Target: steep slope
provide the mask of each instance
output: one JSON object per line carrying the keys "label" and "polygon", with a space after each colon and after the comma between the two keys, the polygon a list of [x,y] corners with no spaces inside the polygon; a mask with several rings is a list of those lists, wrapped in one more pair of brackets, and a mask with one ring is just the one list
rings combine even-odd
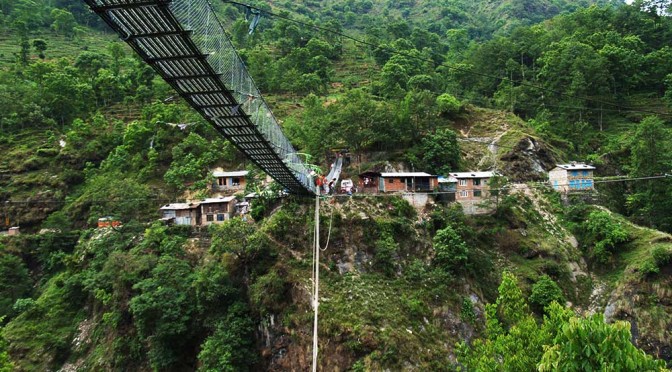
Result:
{"label": "steep slope", "polygon": [[[589,269],[584,244],[555,216],[565,209],[558,204],[556,195],[520,184],[495,216],[467,218],[436,205],[414,217],[398,217],[399,205],[378,199],[345,199],[325,207],[323,214],[323,228],[327,228],[327,221],[333,221],[329,245],[324,253],[321,306],[322,366],[332,368],[399,369],[442,369],[451,364],[455,343],[469,340],[483,330],[483,304],[493,300],[492,288],[502,270],[512,270],[529,287],[545,273],[559,284],[570,304],[580,313],[591,311],[605,312],[608,319],[624,319],[632,322],[637,345],[659,357],[667,358],[668,343],[662,342],[670,325],[666,309],[657,307],[669,303],[665,275],[640,278],[638,282],[624,276]],[[310,349],[310,273],[306,264],[310,258],[306,249],[304,255],[288,254],[278,270],[290,278],[291,301],[274,312],[267,312],[262,328],[263,349],[271,370],[281,370],[295,366],[309,367],[310,359],[305,351]],[[436,270],[437,247],[431,243],[434,228],[443,227],[447,218],[462,233],[470,248],[465,270],[443,278]],[[632,248],[648,244],[650,236],[636,236],[623,250],[624,254],[640,254],[643,261],[653,259],[651,253]],[[653,306],[650,299],[632,303],[625,291],[644,293],[650,287],[657,288],[657,296],[664,296]],[[590,293],[600,291],[608,277],[615,281],[610,304],[598,301]],[[669,258],[672,253],[672,243],[660,243]],[[629,314],[637,314],[636,320],[620,309],[630,303]],[[393,241],[385,241],[385,229],[392,231]],[[300,230],[289,230],[286,234],[297,236]],[[637,230],[641,228],[628,224],[628,229]],[[669,262],[660,269],[669,270]]]}

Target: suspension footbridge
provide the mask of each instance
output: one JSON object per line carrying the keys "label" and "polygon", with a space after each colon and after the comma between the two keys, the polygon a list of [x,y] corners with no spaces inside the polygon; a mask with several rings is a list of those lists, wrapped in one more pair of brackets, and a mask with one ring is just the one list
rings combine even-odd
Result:
{"label": "suspension footbridge", "polygon": [[310,171],[284,134],[272,112],[264,100],[216,15],[210,2],[206,0],[85,0],[89,7],[95,12],[147,63],[222,135],[229,140],[252,161],[292,193],[302,195],[314,195],[316,190],[310,176]]}

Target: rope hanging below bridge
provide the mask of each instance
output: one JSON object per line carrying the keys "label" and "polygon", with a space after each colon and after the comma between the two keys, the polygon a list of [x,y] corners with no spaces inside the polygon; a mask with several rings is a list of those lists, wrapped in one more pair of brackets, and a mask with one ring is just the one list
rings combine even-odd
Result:
{"label": "rope hanging below bridge", "polygon": [[319,297],[319,261],[320,247],[319,236],[320,214],[320,199],[319,195],[315,197],[315,211],[313,249],[313,296],[312,302],[314,310],[313,341],[313,354],[312,371],[317,372],[318,344],[318,319]]}

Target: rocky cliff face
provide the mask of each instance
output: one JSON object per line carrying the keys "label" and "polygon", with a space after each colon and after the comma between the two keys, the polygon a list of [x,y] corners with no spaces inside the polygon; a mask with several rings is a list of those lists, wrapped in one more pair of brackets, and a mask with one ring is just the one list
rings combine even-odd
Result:
{"label": "rocky cliff face", "polygon": [[547,172],[557,164],[559,159],[554,156],[546,144],[531,137],[524,137],[510,150],[499,158],[503,164],[501,171],[511,179],[518,182],[537,181],[547,181]]}
{"label": "rocky cliff face", "polygon": [[[514,203],[508,210],[500,210],[495,215],[466,218],[440,204],[433,204],[416,212],[404,208],[402,203],[383,198],[338,198],[322,206],[323,243],[329,237],[329,246],[321,253],[320,338],[320,368],[324,370],[343,370],[348,368],[421,370],[431,367],[433,358],[453,364],[456,342],[471,340],[482,332],[484,324],[484,304],[493,300],[493,289],[502,270],[514,271],[528,287],[542,274],[550,275],[561,286],[570,306],[580,314],[603,311],[607,319],[622,319],[631,321],[634,341],[648,352],[669,360],[670,305],[669,264],[656,276],[638,276],[633,266],[619,274],[593,266],[584,258],[583,242],[567,228],[558,213],[562,207],[552,194],[520,184],[512,192]],[[311,285],[309,244],[307,240],[286,262],[291,284],[291,299],[282,310],[264,317],[258,330],[259,342],[268,370],[307,370],[311,364],[312,330]],[[433,266],[436,251],[432,244],[435,227],[445,226],[446,217],[455,226],[461,226],[468,231],[464,236],[474,254],[491,272],[476,275],[467,271],[439,282],[427,274]],[[638,251],[646,238],[633,232],[634,240],[617,262]],[[389,232],[393,242],[391,271],[385,271],[385,236]],[[652,244],[669,244],[664,235],[651,235]],[[640,228],[629,225],[634,232]]]}

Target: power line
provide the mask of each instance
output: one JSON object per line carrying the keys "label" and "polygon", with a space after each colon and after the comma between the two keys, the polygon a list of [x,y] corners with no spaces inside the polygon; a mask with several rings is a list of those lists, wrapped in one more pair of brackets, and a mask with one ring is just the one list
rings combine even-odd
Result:
{"label": "power line", "polygon": [[476,143],[489,146],[491,145],[497,147],[505,148],[507,149],[514,150],[517,148],[513,146],[501,145],[500,145],[496,143],[488,142],[480,140],[476,138],[463,137],[461,138],[457,138],[458,141],[463,141]]}
{"label": "power line", "polygon": [[649,176],[632,178],[617,178],[619,179],[611,178],[607,178],[597,179],[593,182],[597,183],[601,183],[622,182],[626,181],[647,180],[665,178],[672,177],[672,175],[668,174],[664,174],[666,175]]}
{"label": "power line", "polygon": [[[478,76],[505,81],[542,91],[550,92],[564,97],[580,99],[590,102],[598,103],[602,105],[607,105],[618,108],[624,111],[666,116],[671,116],[672,113],[659,112],[648,110],[635,109],[610,102],[584,96],[580,96],[555,90],[526,82],[522,80],[516,80],[511,78],[492,75],[448,64],[444,61],[441,65],[454,70]],[[237,5],[256,10],[269,16],[286,20],[307,27],[341,36],[354,42],[374,48],[383,48],[384,46],[356,38],[339,31],[319,26],[306,22],[301,21],[247,4],[241,2],[222,0],[225,3]],[[388,50],[387,53],[394,54],[427,62],[436,63],[433,59],[427,58],[397,50],[393,50],[391,47],[385,46]]]}
{"label": "power line", "polygon": [[170,202],[170,198],[133,198],[129,199],[121,198],[117,198],[113,199],[75,199],[71,200],[55,199],[42,199],[36,200],[32,199],[14,200],[4,200],[0,201],[0,208],[4,205],[21,204],[50,204],[83,203],[103,203],[126,202],[156,201],[166,202]]}
{"label": "power line", "polygon": [[336,30],[323,27],[310,23],[301,21],[282,15],[275,13],[250,5],[234,1],[221,0],[225,3],[228,3],[241,6],[259,11],[263,14],[266,14],[273,17],[282,19],[311,28],[330,33],[335,34],[340,36],[351,40],[358,43],[366,43],[366,42]]}

